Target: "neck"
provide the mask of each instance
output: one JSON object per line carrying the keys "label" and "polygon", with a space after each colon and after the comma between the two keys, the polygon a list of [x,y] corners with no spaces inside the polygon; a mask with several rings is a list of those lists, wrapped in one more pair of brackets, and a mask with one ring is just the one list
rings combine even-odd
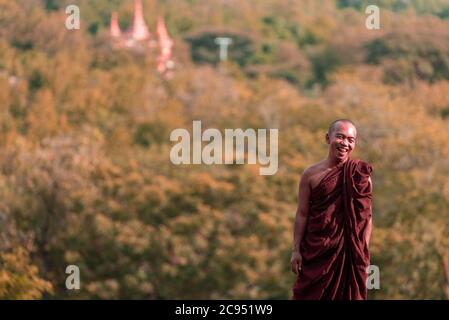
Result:
{"label": "neck", "polygon": [[344,158],[346,159],[341,159],[334,157],[329,154],[327,160],[328,167],[333,167],[344,164],[349,158],[349,157]]}

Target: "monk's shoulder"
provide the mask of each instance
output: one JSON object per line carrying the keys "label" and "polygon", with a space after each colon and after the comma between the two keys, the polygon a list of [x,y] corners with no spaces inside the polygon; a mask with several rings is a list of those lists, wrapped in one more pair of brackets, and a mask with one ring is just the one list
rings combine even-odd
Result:
{"label": "monk's shoulder", "polygon": [[361,160],[357,159],[359,160],[354,160],[355,164],[353,168],[353,172],[352,176],[354,180],[354,182],[360,184],[364,184],[366,183],[371,184],[371,177],[373,170],[373,165],[368,162]]}
{"label": "monk's shoulder", "polygon": [[326,170],[325,162],[324,160],[310,166],[304,170],[303,175],[303,179],[305,179],[308,184],[313,187],[313,186],[317,184],[315,183],[320,180],[320,177],[324,174]]}
{"label": "monk's shoulder", "polygon": [[374,169],[372,164],[366,161],[359,159],[358,158],[356,165],[356,171],[361,174],[370,176]]}
{"label": "monk's shoulder", "polygon": [[308,185],[314,169],[313,170],[313,166],[309,166],[302,172],[300,182],[303,185]]}
{"label": "monk's shoulder", "polygon": [[314,164],[310,166],[305,169],[303,174],[308,177],[314,176],[315,175],[325,170],[324,161],[320,161],[320,162]]}

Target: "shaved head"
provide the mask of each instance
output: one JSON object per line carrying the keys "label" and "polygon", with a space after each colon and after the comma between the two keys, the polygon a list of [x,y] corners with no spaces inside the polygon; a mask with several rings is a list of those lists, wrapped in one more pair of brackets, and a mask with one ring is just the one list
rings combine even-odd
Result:
{"label": "shaved head", "polygon": [[329,136],[330,135],[337,129],[338,129],[339,125],[343,123],[347,123],[350,124],[356,129],[354,122],[348,119],[338,119],[334,121],[329,125],[328,132]]}

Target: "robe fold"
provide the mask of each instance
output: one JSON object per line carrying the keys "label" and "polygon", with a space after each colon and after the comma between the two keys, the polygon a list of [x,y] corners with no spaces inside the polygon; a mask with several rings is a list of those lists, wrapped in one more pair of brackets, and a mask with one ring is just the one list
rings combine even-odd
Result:
{"label": "robe fold", "polygon": [[359,160],[348,159],[345,163],[331,169],[311,191],[307,224],[303,238],[300,245],[300,251],[302,255],[302,270],[300,270],[293,286],[293,299],[319,300],[317,299],[332,300],[366,299],[367,295],[366,280],[370,258],[366,236],[367,228],[371,215],[372,186],[369,182],[369,178],[373,169],[369,163]]}

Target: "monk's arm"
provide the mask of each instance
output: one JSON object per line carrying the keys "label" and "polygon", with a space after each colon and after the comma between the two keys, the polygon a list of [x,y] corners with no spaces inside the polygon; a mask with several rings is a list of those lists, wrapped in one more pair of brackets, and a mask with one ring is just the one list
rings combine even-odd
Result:
{"label": "monk's arm", "polygon": [[294,237],[293,250],[299,252],[300,250],[300,246],[306,227],[309,208],[309,197],[310,193],[309,180],[307,171],[302,175],[299,186],[298,199],[298,204],[295,218],[294,233]]}
{"label": "monk's arm", "polygon": [[[366,234],[366,242],[368,246],[369,246],[372,230],[372,217],[371,217],[368,223]],[[371,211],[371,208],[370,209]]]}
{"label": "monk's arm", "polygon": [[[370,205],[370,218],[367,226],[366,235],[366,242],[368,246],[370,241],[372,230],[372,205]],[[372,183],[371,178],[369,178],[369,182],[371,190],[372,190]]]}

